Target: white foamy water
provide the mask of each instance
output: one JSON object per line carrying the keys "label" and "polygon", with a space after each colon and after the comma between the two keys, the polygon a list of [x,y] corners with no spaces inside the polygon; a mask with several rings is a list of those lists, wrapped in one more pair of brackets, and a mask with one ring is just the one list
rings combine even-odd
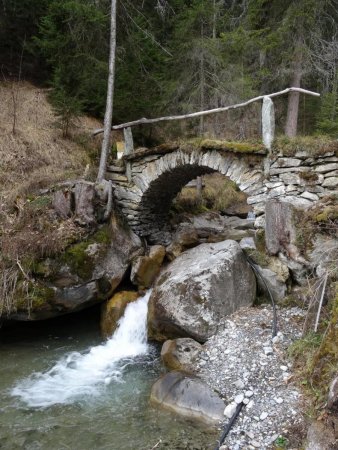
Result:
{"label": "white foamy water", "polygon": [[12,389],[11,394],[20,398],[30,407],[47,407],[56,404],[68,404],[88,396],[98,395],[101,387],[108,384],[112,381],[121,381],[123,369],[127,363],[126,359],[147,353],[148,349],[147,340],[147,306],[150,295],[150,291],[127,306],[124,316],[120,319],[118,327],[113,336],[105,343],[91,348],[88,353],[82,354],[74,351],[58,361],[51,369],[44,373],[36,373],[20,382]]}

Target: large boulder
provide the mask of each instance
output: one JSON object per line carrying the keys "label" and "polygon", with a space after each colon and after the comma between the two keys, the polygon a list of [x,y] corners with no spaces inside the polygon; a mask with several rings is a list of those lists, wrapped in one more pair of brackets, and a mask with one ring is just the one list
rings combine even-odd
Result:
{"label": "large boulder", "polygon": [[200,342],[204,342],[217,331],[218,325],[222,318],[243,306],[252,305],[256,294],[256,286],[255,277],[238,243],[229,240],[212,244],[203,244],[187,251],[176,258],[162,273],[157,280],[150,298],[148,314],[148,329],[150,338],[161,341],[178,337],[190,337]]}
{"label": "large boulder", "polygon": [[139,296],[137,292],[133,291],[122,291],[117,293],[109,300],[102,305],[101,314],[101,320],[100,324],[101,328],[101,333],[104,338],[109,338],[113,334],[117,327],[119,319],[122,317],[128,304],[136,300]]}
{"label": "large boulder", "polygon": [[192,339],[188,338],[180,338],[178,339],[165,341],[162,347],[161,352],[161,358],[163,362],[167,369],[172,370],[180,370],[188,372],[194,372],[194,364],[197,357],[203,348],[201,344]]}
{"label": "large boulder", "polygon": [[198,420],[210,425],[216,425],[223,420],[224,403],[216,393],[200,380],[192,377],[182,372],[174,371],[166,374],[156,381],[151,390],[150,401],[156,405],[188,418]]}

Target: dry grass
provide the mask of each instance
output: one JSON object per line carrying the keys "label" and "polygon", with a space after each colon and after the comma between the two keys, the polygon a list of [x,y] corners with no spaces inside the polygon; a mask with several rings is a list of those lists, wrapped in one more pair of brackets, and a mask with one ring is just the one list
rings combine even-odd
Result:
{"label": "dry grass", "polygon": [[8,315],[17,309],[18,293],[29,301],[28,288],[35,285],[32,274],[36,263],[43,258],[57,254],[69,245],[84,236],[87,232],[75,224],[72,219],[60,221],[51,207],[51,200],[49,196],[39,194],[38,190],[51,186],[56,182],[84,175],[87,165],[93,166],[92,160],[98,153],[100,145],[99,138],[93,141],[90,137],[91,130],[100,127],[99,121],[86,117],[79,118],[70,138],[63,139],[61,130],[56,127],[57,120],[47,99],[48,91],[37,88],[28,83],[0,83],[0,114],[0,315]]}
{"label": "dry grass", "polygon": [[225,211],[233,206],[239,209],[243,208],[246,209],[247,205],[246,201],[247,197],[244,193],[239,190],[235,183],[230,180],[226,177],[218,173],[211,174],[205,175],[204,174],[203,179],[204,186],[202,192],[202,199],[198,198],[196,188],[192,187],[184,187],[173,202],[173,209],[179,213],[183,213],[185,212],[194,214],[209,210],[214,211]]}
{"label": "dry grass", "polygon": [[294,138],[289,138],[285,136],[278,136],[275,140],[273,144],[273,153],[280,153],[286,156],[293,156],[299,151],[303,151],[307,152],[310,156],[315,157],[319,157],[325,155],[326,153],[333,152],[338,156],[338,141],[334,139],[327,136],[298,136]]}
{"label": "dry grass", "polygon": [[[91,130],[100,126],[96,120],[82,116],[78,121],[78,126],[73,131],[73,139],[63,139],[60,130],[55,127],[56,119],[51,106],[47,99],[48,90],[37,88],[28,83],[23,82],[14,84],[0,83],[0,90],[1,107],[0,112],[0,200],[3,207],[14,201],[17,196],[24,196],[33,190],[41,188],[64,179],[81,175],[87,164],[91,164],[89,148],[79,144],[79,137],[88,135]],[[16,123],[15,131],[13,134],[14,106],[12,92],[14,88],[17,100]],[[90,145],[93,152],[97,146],[97,142],[91,142]]]}

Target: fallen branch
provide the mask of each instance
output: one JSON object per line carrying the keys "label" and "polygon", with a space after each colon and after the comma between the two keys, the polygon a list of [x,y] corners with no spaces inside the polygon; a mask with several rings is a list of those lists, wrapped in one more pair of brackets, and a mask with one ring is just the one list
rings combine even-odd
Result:
{"label": "fallen branch", "polygon": [[[278,96],[283,95],[290,92],[298,92],[318,97],[321,94],[311,91],[300,88],[292,87],[281,91],[270,94],[264,95],[259,96],[251,99],[245,102],[237,104],[224,107],[216,108],[204,111],[181,115],[171,116],[167,116],[156,118],[151,119],[143,118],[133,121],[113,126],[112,125],[112,130],[117,130],[142,124],[148,124],[160,122],[165,121],[182,120],[186,119],[199,117],[212,114],[226,111],[246,106],[250,104],[261,100],[265,97],[272,98]],[[103,128],[94,130],[93,134],[91,135],[95,136],[103,132]]]}

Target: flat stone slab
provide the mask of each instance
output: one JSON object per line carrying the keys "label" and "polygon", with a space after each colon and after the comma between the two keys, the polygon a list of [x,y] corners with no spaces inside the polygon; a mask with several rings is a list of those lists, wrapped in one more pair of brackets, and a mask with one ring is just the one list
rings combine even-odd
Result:
{"label": "flat stone slab", "polygon": [[150,401],[154,404],[185,417],[203,422],[208,425],[216,425],[224,419],[223,413],[225,405],[221,398],[203,382],[199,379],[188,375],[183,372],[177,371],[173,371],[164,375],[156,381],[151,390]]}

